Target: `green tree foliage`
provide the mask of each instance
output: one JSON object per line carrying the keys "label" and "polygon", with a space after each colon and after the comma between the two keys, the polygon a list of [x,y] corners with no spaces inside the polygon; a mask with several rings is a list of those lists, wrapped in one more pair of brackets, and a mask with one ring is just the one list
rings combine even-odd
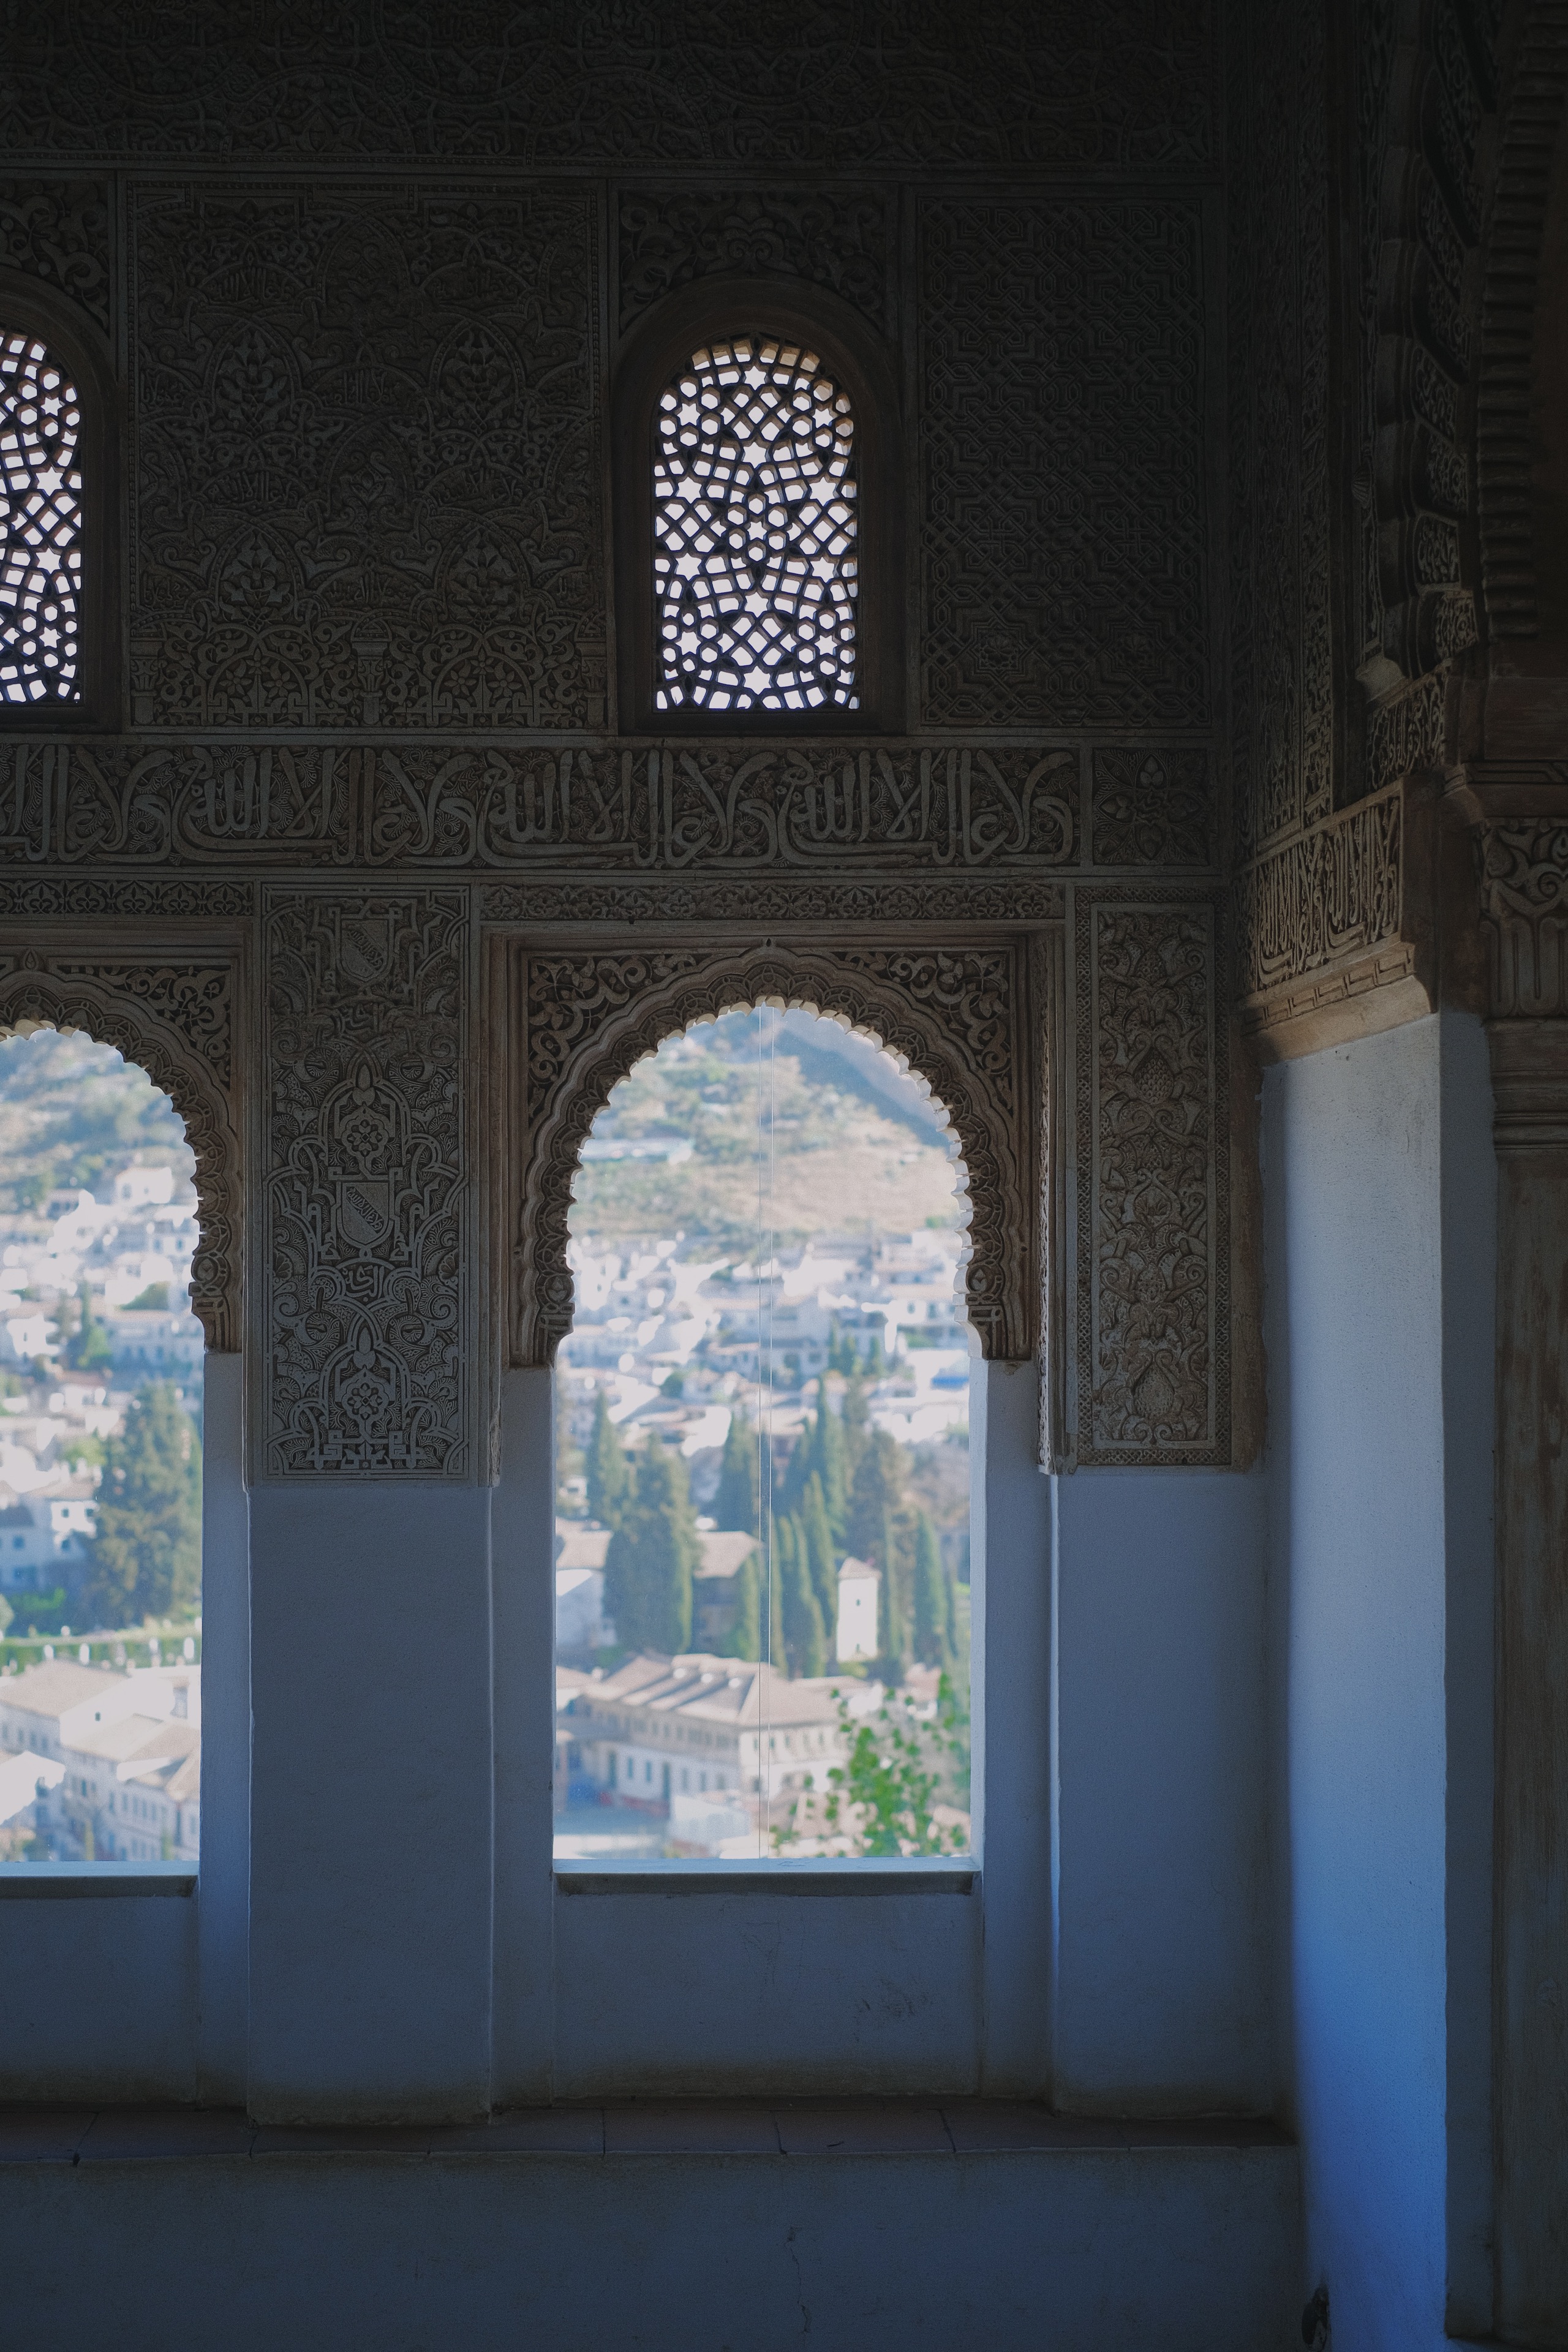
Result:
{"label": "green tree foliage", "polygon": [[744,1559],[735,1579],[735,1612],[731,1630],[722,1646],[722,1655],[757,1663],[762,1654],[763,1565],[760,1551],[752,1550]]}
{"label": "green tree foliage", "polygon": [[603,1388],[595,1391],[595,1418],[587,1453],[585,1470],[589,1515],[603,1526],[617,1528],[631,1496],[632,1476],[617,1428],[611,1418]]}
{"label": "green tree foliage", "polygon": [[95,1313],[89,1286],[84,1278],[78,1290],[79,1314],[74,1331],[66,1344],[66,1360],[71,1369],[89,1372],[106,1371],[112,1363],[112,1351],[106,1334]]}
{"label": "green tree foliage", "polygon": [[780,1583],[784,1651],[789,1674],[795,1677],[822,1675],[827,1668],[827,1649],[823,1618],[813,1585],[807,1544],[800,1521],[791,1515],[775,1523],[776,1575]]}
{"label": "green tree foliage", "polygon": [[850,1551],[881,1564],[882,1523],[888,1517],[897,1517],[904,1504],[905,1464],[904,1451],[886,1430],[876,1429],[869,1432],[860,1454],[850,1493],[847,1536]]}
{"label": "green tree foliage", "polygon": [[829,1651],[835,1646],[837,1608],[837,1557],[820,1475],[813,1471],[797,1519]]}
{"label": "green tree foliage", "polygon": [[922,1664],[946,1669],[952,1665],[954,1648],[952,1599],[934,1527],[927,1512],[921,1508],[915,1513],[912,1570],[912,1654]]}
{"label": "green tree foliage", "polygon": [[724,1445],[712,1512],[717,1528],[757,1535],[760,1530],[759,1487],[760,1465],[756,1432],[742,1412],[732,1410]]}
{"label": "green tree foliage", "polygon": [[678,1450],[650,1440],[638,1457],[631,1495],[625,1504],[605,1559],[605,1607],[613,1618],[621,1646],[670,1656],[690,1647],[693,1574],[701,1554],[685,1461]]}
{"label": "green tree foliage", "polygon": [[4,1634],[13,1621],[14,1611],[11,1602],[4,1595],[0,1593],[0,1634]]}
{"label": "green tree foliage", "polygon": [[840,1416],[845,1453],[845,1476],[847,1492],[851,1492],[867,1441],[868,1429],[868,1411],[858,1357],[847,1379]]}
{"label": "green tree foliage", "polygon": [[949,1676],[941,1676],[934,1717],[919,1717],[899,1697],[888,1698],[871,1719],[852,1720],[847,1699],[836,1694],[847,1762],[827,1772],[828,1795],[816,1818],[809,1799],[796,1801],[788,1824],[774,1832],[775,1848],[785,1849],[808,1827],[855,1856],[889,1858],[963,1853],[969,1843],[957,1822],[939,1823],[935,1817],[939,1805],[967,1813],[969,1804],[970,1727],[968,1713]]}
{"label": "green tree foliage", "polygon": [[910,1615],[905,1596],[906,1566],[892,1514],[885,1512],[880,1537],[870,1553],[882,1571],[879,1597],[879,1637],[882,1668],[891,1680],[900,1681],[911,1658]]}
{"label": "green tree foliage", "polygon": [[89,1620],[108,1627],[130,1626],[146,1618],[184,1614],[194,1609],[199,1594],[201,1555],[201,1452],[195,1428],[171,1382],[160,1381],[145,1386],[132,1401],[121,1433],[109,1441],[98,1503],[97,1526],[83,1596]]}

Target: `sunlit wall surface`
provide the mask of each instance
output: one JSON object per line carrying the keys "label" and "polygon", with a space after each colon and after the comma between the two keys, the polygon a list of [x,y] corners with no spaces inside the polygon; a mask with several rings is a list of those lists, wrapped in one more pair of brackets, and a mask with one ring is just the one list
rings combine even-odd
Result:
{"label": "sunlit wall surface", "polygon": [[87,1037],[41,1032],[0,1042],[0,1864],[72,1864],[113,1868],[195,1862],[200,1844],[202,1328],[190,1311],[186,1281],[196,1233],[192,1154],[174,1108],[141,1070]]}
{"label": "sunlit wall surface", "polygon": [[875,1043],[823,1016],[743,1008],[668,1039],[615,1090],[584,1147],[571,1219],[576,1319],[559,1358],[557,1408],[555,1857],[563,1864],[616,1858],[794,1861],[963,1853],[969,1849],[969,1341],[963,1301],[964,1178],[940,1104]]}

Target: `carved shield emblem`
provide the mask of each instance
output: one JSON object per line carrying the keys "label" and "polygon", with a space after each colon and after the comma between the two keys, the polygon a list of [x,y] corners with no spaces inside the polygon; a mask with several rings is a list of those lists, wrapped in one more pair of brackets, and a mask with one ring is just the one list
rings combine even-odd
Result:
{"label": "carved shield emblem", "polygon": [[341,1181],[338,1186],[338,1224],[343,1238],[357,1249],[374,1246],[384,1237],[391,1224],[391,1186],[389,1182],[354,1179]]}

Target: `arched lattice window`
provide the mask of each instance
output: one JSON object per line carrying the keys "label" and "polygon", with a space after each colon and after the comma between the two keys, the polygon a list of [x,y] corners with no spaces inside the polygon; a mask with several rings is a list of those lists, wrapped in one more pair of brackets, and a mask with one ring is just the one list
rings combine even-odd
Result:
{"label": "arched lattice window", "polygon": [[78,389],[67,369],[40,339],[26,331],[0,331],[0,703],[29,707],[79,699],[82,527],[81,411]]}
{"label": "arched lattice window", "polygon": [[653,454],[653,554],[658,710],[721,711],[858,710],[858,519],[855,418],[849,395],[814,351],[784,336],[757,332],[697,347],[659,394]]}

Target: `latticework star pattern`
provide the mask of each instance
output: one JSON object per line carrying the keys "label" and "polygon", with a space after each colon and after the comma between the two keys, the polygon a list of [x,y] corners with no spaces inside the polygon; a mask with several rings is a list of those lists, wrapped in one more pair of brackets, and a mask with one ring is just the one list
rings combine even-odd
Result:
{"label": "latticework star pattern", "polygon": [[79,408],[76,389],[43,343],[25,333],[0,330],[0,699],[12,705],[69,700],[78,693],[78,614],[80,585],[81,478],[78,466]]}
{"label": "latticework star pattern", "polygon": [[847,395],[826,375],[817,354],[775,337],[757,333],[698,350],[660,396],[654,476],[658,709],[798,710],[857,706],[857,509],[853,415]]}

